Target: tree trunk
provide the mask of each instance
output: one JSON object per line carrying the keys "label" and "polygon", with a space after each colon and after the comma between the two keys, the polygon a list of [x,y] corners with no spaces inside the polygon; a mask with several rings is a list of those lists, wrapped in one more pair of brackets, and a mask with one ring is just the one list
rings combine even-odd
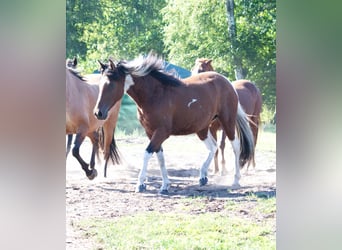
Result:
{"label": "tree trunk", "polygon": [[234,0],[227,0],[226,3],[227,14],[228,30],[229,35],[231,44],[231,51],[233,59],[235,76],[236,79],[241,79],[245,78],[243,71],[241,58],[237,53],[239,45],[237,41],[236,30],[236,26],[234,12]]}

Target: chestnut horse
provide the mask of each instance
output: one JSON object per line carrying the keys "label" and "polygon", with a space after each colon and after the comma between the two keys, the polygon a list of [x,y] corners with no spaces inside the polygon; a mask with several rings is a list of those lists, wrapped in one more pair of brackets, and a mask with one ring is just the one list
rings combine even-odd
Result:
{"label": "chestnut horse", "polygon": [[[258,88],[254,84],[247,80],[239,80],[231,82],[232,83],[238,94],[241,105],[249,118],[249,123],[253,134],[254,140],[254,148],[257,142],[258,132],[260,120],[260,116],[262,104],[262,99],[261,94]],[[192,70],[192,75],[198,74],[198,73],[210,71],[214,71],[214,70],[211,64],[212,60],[205,58],[199,58],[195,60],[195,65]],[[226,134],[223,129],[222,136],[220,146],[222,158],[222,165],[221,174],[226,174],[227,172],[225,165],[224,151]],[[217,130],[221,129],[221,126],[218,120],[216,120],[211,124],[210,129],[215,139],[217,138]],[[216,151],[214,159],[215,169],[215,173],[219,173],[218,160],[218,151]],[[253,156],[252,163],[255,167],[255,160]]]}
{"label": "chestnut horse", "polygon": [[[68,67],[68,59],[66,65],[66,133],[68,136],[68,144],[71,144],[72,134],[76,134],[74,145],[72,152],[73,156],[78,160],[86,174],[87,177],[91,180],[97,176],[97,172],[95,168],[95,156],[98,152],[99,146],[103,149],[105,162],[104,171],[106,177],[106,170],[109,158],[110,158],[114,164],[119,163],[120,159],[117,150],[114,138],[114,131],[118,117],[121,102],[118,102],[110,111],[108,117],[105,121],[100,121],[94,116],[93,111],[99,91],[99,87],[98,84],[94,84],[85,77],[80,76],[78,72],[71,67]],[[92,153],[90,163],[90,170],[88,164],[82,159],[79,153],[79,149],[86,136],[89,137],[93,145]],[[99,80],[100,74],[97,78]]]}
{"label": "chestnut horse", "polygon": [[[94,111],[97,118],[101,120],[106,119],[111,107],[121,100],[125,92],[135,101],[138,107],[139,119],[150,141],[145,151],[143,165],[140,171],[136,188],[136,192],[143,192],[146,188],[145,182],[148,162],[155,151],[157,155],[162,176],[162,185],[160,189],[160,194],[167,194],[170,183],[165,166],[162,144],[170,135],[184,135],[196,133],[200,140],[204,142],[210,153],[200,169],[200,185],[205,185],[208,181],[207,174],[210,163],[217,149],[217,144],[209,130],[209,126],[215,118],[219,120],[228,137],[232,142],[236,158],[236,170],[233,186],[239,186],[240,173],[239,168],[252,159],[254,152],[253,136],[248,124],[246,115],[240,106],[236,92],[230,82],[223,76],[215,72],[208,72],[181,80],[165,72],[163,60],[150,52],[146,57],[140,57],[132,61],[121,61],[114,63],[111,59],[107,65],[100,62],[102,68],[101,72],[102,76],[99,95]],[[237,136],[235,132],[235,126],[239,127]]]}

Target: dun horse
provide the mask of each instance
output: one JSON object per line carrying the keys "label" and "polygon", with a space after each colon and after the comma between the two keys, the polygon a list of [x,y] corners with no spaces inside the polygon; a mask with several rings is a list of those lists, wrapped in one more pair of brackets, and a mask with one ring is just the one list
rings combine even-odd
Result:
{"label": "dun horse", "polygon": [[[261,94],[258,88],[254,84],[247,80],[238,80],[232,82],[232,83],[236,90],[239,97],[239,100],[244,110],[249,117],[250,121],[249,123],[253,134],[254,140],[254,146],[256,146],[258,134],[258,130],[260,121],[260,116],[262,104],[262,99]],[[214,70],[211,64],[212,60],[205,58],[199,58],[195,60],[195,65],[192,70],[192,75],[198,74],[198,73],[210,71],[214,71]],[[227,172],[225,165],[224,151],[226,135],[223,129],[222,136],[220,146],[222,158],[222,165],[221,174],[226,174]],[[217,138],[217,130],[221,129],[221,126],[218,120],[216,120],[211,124],[210,129],[215,139]],[[218,151],[217,151],[214,158],[215,169],[215,173],[219,173],[218,160]],[[255,160],[253,156],[252,163],[255,167]]]}
{"label": "dun horse", "polygon": [[[162,176],[162,185],[159,192],[167,195],[170,184],[165,166],[162,144],[170,135],[185,135],[195,133],[205,144],[209,152],[208,157],[201,167],[199,185],[205,185],[208,181],[207,174],[210,163],[217,149],[217,144],[209,130],[209,126],[216,117],[221,123],[228,137],[232,141],[236,158],[236,172],[233,185],[239,186],[240,172],[240,163],[244,164],[252,159],[254,152],[253,136],[248,124],[246,115],[240,106],[237,95],[231,83],[223,76],[215,72],[208,72],[181,80],[165,73],[163,60],[151,53],[146,57],[140,57],[132,61],[121,61],[115,64],[111,59],[107,65],[100,62],[102,69],[102,76],[99,95],[94,111],[99,120],[107,119],[110,108],[120,101],[125,92],[137,103],[139,119],[150,141],[145,151],[142,167],[139,174],[136,192],[143,192],[146,188],[145,182],[148,162],[152,155],[156,152]],[[237,136],[235,132],[235,126],[239,127]]]}
{"label": "dun horse", "polygon": [[[67,155],[71,144],[72,138],[72,134],[76,134],[74,145],[72,152],[73,156],[78,160],[89,179],[93,179],[97,176],[97,172],[95,168],[95,154],[98,154],[99,145],[104,151],[105,167],[105,177],[106,175],[106,168],[110,157],[114,164],[119,162],[119,157],[114,138],[114,131],[118,117],[121,102],[117,102],[109,112],[108,118],[104,121],[100,121],[94,116],[93,111],[99,92],[99,88],[98,84],[93,84],[85,78],[80,76],[70,65],[70,60],[67,60],[66,65],[66,133],[68,136],[68,142]],[[79,150],[81,145],[86,136],[89,137],[93,145],[92,153],[90,163],[90,169],[88,164],[80,157]],[[76,66],[77,62],[74,61],[71,65]]]}

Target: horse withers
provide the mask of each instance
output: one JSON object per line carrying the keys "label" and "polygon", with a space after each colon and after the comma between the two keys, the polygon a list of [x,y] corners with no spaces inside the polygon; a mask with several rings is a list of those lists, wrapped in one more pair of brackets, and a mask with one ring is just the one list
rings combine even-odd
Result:
{"label": "horse withers", "polygon": [[[200,186],[208,183],[208,168],[217,148],[216,142],[208,129],[214,118],[219,120],[228,137],[233,143],[236,160],[236,172],[233,185],[238,187],[240,176],[239,170],[241,162],[248,162],[253,158],[254,152],[253,136],[248,124],[246,115],[240,105],[235,91],[231,83],[223,76],[215,72],[207,72],[200,76],[196,75],[182,80],[178,79],[164,71],[164,63],[162,59],[150,52],[147,57],[140,57],[130,61],[121,61],[114,63],[111,59],[107,65],[100,62],[102,68],[99,95],[94,112],[99,120],[107,119],[111,107],[121,100],[125,91],[137,103],[139,119],[150,141],[146,149],[135,192],[143,192],[146,188],[145,182],[148,162],[153,153],[157,154],[162,176],[162,185],[159,192],[167,195],[170,184],[165,166],[165,161],[162,147],[162,143],[171,135],[185,135],[195,133],[205,144],[209,152],[208,156],[200,170]],[[239,129],[237,135],[235,131],[236,125]]]}
{"label": "horse withers", "polygon": [[[94,116],[93,111],[99,92],[99,86],[95,82],[89,82],[86,78],[81,76],[73,67],[77,65],[77,61],[70,64],[70,58],[66,62],[66,133],[68,136],[67,154],[71,147],[72,135],[76,134],[74,145],[72,152],[73,156],[78,160],[89,179],[93,179],[97,176],[97,172],[95,168],[95,153],[97,156],[99,147],[103,149],[105,162],[104,171],[105,177],[109,157],[114,164],[119,163],[120,158],[116,146],[114,136],[114,131],[118,117],[121,102],[118,102],[109,112],[108,118],[104,121],[100,121]],[[79,154],[79,150],[82,143],[86,136],[89,137],[93,145],[89,170],[89,164],[85,162]],[[98,75],[98,80],[100,79]]]}
{"label": "horse withers", "polygon": [[[249,120],[249,124],[251,128],[253,134],[254,142],[254,147],[256,146],[257,140],[260,121],[260,116],[262,105],[262,97],[259,89],[253,83],[248,80],[241,79],[232,82],[233,85],[237,92],[241,105],[248,116]],[[204,58],[197,58],[194,66],[192,69],[192,76],[203,72],[214,71],[212,64],[212,59]],[[226,174],[227,172],[225,165],[224,151],[225,147],[225,141],[226,135],[223,129],[222,136],[220,145],[222,162],[221,174]],[[218,120],[214,120],[210,127],[210,129],[215,139],[217,138],[217,131],[222,128]],[[215,168],[214,173],[219,173],[218,160],[218,150],[215,154],[214,160]],[[254,156],[251,162],[255,167],[255,161]]]}

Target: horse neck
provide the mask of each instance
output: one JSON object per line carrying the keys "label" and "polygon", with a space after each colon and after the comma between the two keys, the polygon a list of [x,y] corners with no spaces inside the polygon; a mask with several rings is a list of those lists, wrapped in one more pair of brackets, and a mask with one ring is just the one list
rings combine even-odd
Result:
{"label": "horse neck", "polygon": [[96,100],[99,90],[99,89],[98,85],[92,84],[90,84],[86,81],[84,81],[75,76],[70,72],[67,72],[66,87],[66,91],[70,93],[69,94],[73,93],[81,96],[88,95],[91,99],[91,100],[95,98],[95,100]]}
{"label": "horse neck", "polygon": [[133,81],[134,83],[127,91],[127,93],[136,103],[141,108],[152,102],[150,101],[154,99],[157,97],[156,94],[161,92],[163,87],[159,81],[152,77],[148,75],[149,76],[140,77],[136,77],[132,76]]}

